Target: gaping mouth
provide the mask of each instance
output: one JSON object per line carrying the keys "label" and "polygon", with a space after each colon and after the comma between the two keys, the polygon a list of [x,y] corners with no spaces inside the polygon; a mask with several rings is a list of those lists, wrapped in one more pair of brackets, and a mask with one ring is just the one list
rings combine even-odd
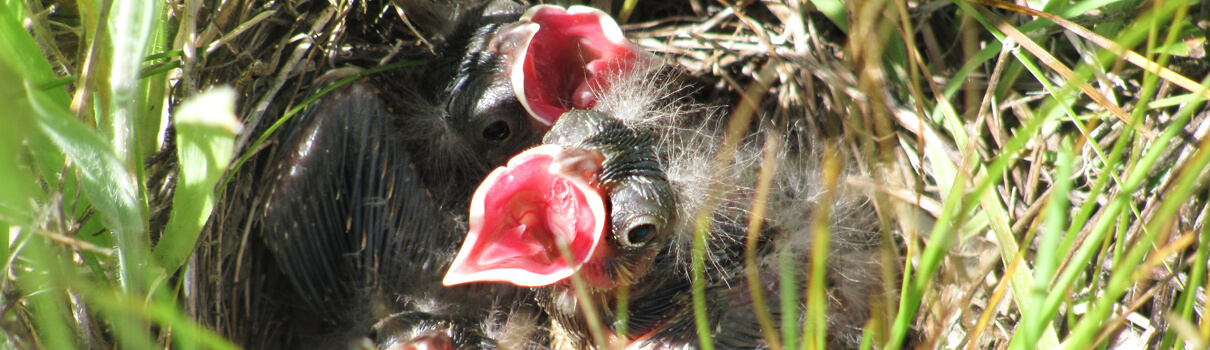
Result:
{"label": "gaping mouth", "polygon": [[514,26],[501,30],[500,35],[516,41],[515,46],[524,52],[522,59],[512,60],[509,69],[514,92],[529,113],[541,124],[550,126],[564,113],[571,109],[590,109],[597,101],[597,93],[607,88],[609,76],[629,69],[636,59],[644,55],[650,55],[625,39],[616,22],[601,10],[576,5],[566,9],[549,5],[541,5],[530,8]]}
{"label": "gaping mouth", "polygon": [[[582,263],[591,259],[603,239],[607,217],[601,192],[590,183],[595,172],[592,167],[600,167],[603,157],[596,151],[568,150],[556,145],[544,145],[526,151],[512,158],[507,165],[492,172],[476,190],[471,205],[469,233],[443,281],[446,286],[474,282],[505,282],[520,286],[533,287],[553,284],[571,276]],[[559,245],[565,245],[573,261],[563,258]]]}

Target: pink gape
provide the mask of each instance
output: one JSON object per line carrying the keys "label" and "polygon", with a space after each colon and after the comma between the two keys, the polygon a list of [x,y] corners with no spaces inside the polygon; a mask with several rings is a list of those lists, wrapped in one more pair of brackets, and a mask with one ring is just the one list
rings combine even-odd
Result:
{"label": "pink gape", "polygon": [[[475,192],[471,205],[469,232],[443,281],[446,286],[474,282],[505,282],[520,286],[534,287],[550,285],[566,279],[576,272],[584,263],[613,253],[603,242],[609,218],[605,210],[604,194],[592,182],[604,159],[599,152],[545,145],[531,149],[512,158],[506,166],[492,171]],[[596,92],[606,89],[612,77],[628,69],[641,57],[649,54],[625,39],[616,23],[606,14],[593,8],[574,6],[566,10],[558,6],[543,5],[530,8],[517,23],[501,30],[497,36],[525,55],[511,62],[510,73],[514,92],[535,121],[549,127],[562,115],[572,109],[589,109],[597,102]],[[571,256],[571,262],[562,256],[559,244],[565,244]]]}
{"label": "pink gape", "polygon": [[[505,282],[520,286],[538,287],[553,284],[569,277],[586,261],[591,260],[602,243],[607,219],[602,193],[591,183],[605,158],[599,152],[565,148],[555,145],[544,145],[526,151],[511,159],[507,166],[498,168],[489,175],[475,193],[471,203],[470,229],[462,247],[444,278],[443,284],[452,285],[473,282]],[[560,252],[559,244],[565,245],[574,262],[569,263]]]}
{"label": "pink gape", "polygon": [[502,37],[520,38],[519,46],[526,51],[522,59],[513,61],[509,71],[515,93],[526,109],[537,122],[549,127],[564,113],[572,109],[589,109],[595,105],[597,99],[596,92],[608,88],[609,76],[629,69],[636,59],[643,55],[650,55],[627,40],[614,20],[600,10],[581,6],[573,6],[567,9],[549,5],[540,5],[529,9],[513,27],[500,30]]}

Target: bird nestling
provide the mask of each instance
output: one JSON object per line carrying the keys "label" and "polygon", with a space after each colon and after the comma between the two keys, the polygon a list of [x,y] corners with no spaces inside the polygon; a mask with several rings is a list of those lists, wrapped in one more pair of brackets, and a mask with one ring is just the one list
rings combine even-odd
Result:
{"label": "bird nestling", "polygon": [[[831,247],[826,278],[829,284],[828,348],[856,348],[869,311],[869,301],[882,287],[877,256],[881,242],[875,214],[864,198],[839,189],[825,188],[819,179],[819,158],[806,141],[782,138],[785,128],[763,121],[759,129],[748,134],[722,168],[714,167],[720,154],[726,117],[690,99],[687,87],[677,82],[675,71],[650,55],[639,55],[624,68],[602,76],[603,82],[590,89],[592,105],[574,105],[559,117],[541,146],[525,151],[488,175],[471,200],[470,231],[443,281],[447,286],[479,282],[502,282],[537,288],[539,302],[552,317],[553,347],[590,348],[628,343],[630,348],[697,348],[698,342],[692,309],[691,248],[697,218],[704,209],[709,212],[705,275],[708,328],[716,345],[726,348],[765,348],[769,346],[756,322],[755,309],[779,310],[782,302],[792,303],[802,316],[803,300],[780,300],[779,263],[794,263],[796,290],[804,290],[814,227],[811,212],[828,205]],[[756,305],[744,274],[745,240],[764,140],[772,137],[793,144],[779,153],[780,163],[766,205],[769,213],[756,244],[759,290],[769,298],[766,305]],[[611,328],[602,343],[591,336],[587,318],[591,313]],[[625,334],[618,334],[617,312],[620,303],[628,304],[629,314]],[[582,278],[589,291],[587,300],[575,297],[573,278]],[[525,91],[543,90],[542,80],[526,80]],[[618,300],[623,287],[629,300]],[[787,253],[792,259],[777,259]]]}
{"label": "bird nestling", "polygon": [[[565,110],[591,107],[596,99],[590,93],[605,86],[602,77],[624,68],[643,53],[624,40],[616,26],[604,31],[596,23],[609,17],[594,9],[541,6],[529,9],[508,0],[492,0],[477,5],[451,4],[457,15],[430,16],[428,20],[451,19],[460,23],[431,22],[442,37],[437,56],[420,69],[384,73],[354,82],[317,101],[284,128],[262,187],[258,232],[309,312],[304,316],[320,319],[316,335],[337,342],[371,333],[377,346],[478,348],[491,345],[511,348],[540,347],[545,331],[530,292],[503,285],[476,285],[445,288],[438,281],[455,254],[465,228],[465,207],[475,186],[489,170],[535,144]],[[545,76],[553,73],[584,78],[559,80],[560,87],[529,91],[517,89],[526,81],[556,81]],[[357,72],[341,68],[315,81],[317,86]]]}
{"label": "bird nestling", "polygon": [[[604,87],[604,76],[627,67],[637,58],[649,55],[626,40],[609,17],[600,11],[585,7],[560,8],[552,6],[536,6],[528,9],[508,0],[495,0],[487,4],[483,16],[451,34],[447,52],[431,66],[397,75],[387,74],[376,76],[376,85],[381,86],[399,129],[407,131],[399,136],[406,150],[415,157],[417,169],[443,207],[465,208],[477,183],[492,169],[505,163],[509,158],[538,143],[559,116],[571,108],[589,108],[596,101],[591,92]],[[445,84],[444,89],[432,89],[434,83]]]}
{"label": "bird nestling", "polygon": [[[557,132],[548,133],[547,144],[524,152],[486,178],[472,199],[470,233],[444,280],[448,286],[473,281],[501,281],[523,286],[544,286],[566,279],[579,270],[593,288],[607,289],[636,280],[665,244],[674,217],[671,188],[654,155],[654,136],[629,129],[619,121],[595,111],[573,110],[560,117]],[[572,254],[572,264],[561,256],[567,248]]]}
{"label": "bird nestling", "polygon": [[[657,59],[626,40],[616,22],[599,10],[578,6],[567,9],[545,5],[531,8],[509,31],[530,38],[523,41],[526,54],[513,69],[513,87],[528,112],[538,120],[557,123],[564,132],[549,133],[544,141],[549,145],[531,149],[513,158],[507,168],[492,172],[476,192],[471,206],[472,236],[465,244],[508,252],[528,251],[528,260],[494,261],[492,254],[475,255],[482,260],[470,261],[467,248],[455,260],[454,266],[475,269],[493,267],[492,271],[506,271],[509,276],[496,276],[498,280],[524,286],[546,285],[570,276],[575,268],[559,257],[558,243],[573,247],[579,261],[590,254],[597,257],[584,267],[590,284],[604,289],[636,278],[635,272],[642,272],[665,242],[673,216],[669,184],[654,159],[655,136],[630,130],[620,122],[591,110],[598,103],[600,91],[610,91],[619,76],[652,65]],[[527,236],[545,240],[536,246],[510,246],[525,241],[506,236],[479,236],[474,233]],[[451,270],[444,282],[449,285],[462,283],[476,277],[461,274],[461,270]],[[606,203],[598,192],[609,192],[610,222],[604,221]],[[569,221],[567,227],[533,225],[537,222],[562,223]],[[607,227],[616,236],[603,241]],[[546,214],[561,215],[561,220],[547,220]],[[487,186],[503,180],[503,186]],[[575,235],[560,238],[559,233]]]}
{"label": "bird nestling", "polygon": [[287,128],[263,191],[259,233],[283,274],[291,281],[302,303],[295,317],[317,319],[299,334],[310,342],[336,348],[351,340],[369,336],[384,347],[389,344],[445,341],[455,348],[478,348],[483,344],[495,344],[499,335],[529,333],[526,339],[543,337],[538,327],[521,327],[541,317],[534,306],[528,317],[502,318],[493,315],[504,309],[523,315],[526,301],[532,299],[528,292],[507,286],[470,286],[466,288],[443,288],[438,281],[456,249],[460,226],[458,216],[441,211],[413,166],[410,155],[390,140],[393,130],[377,89],[362,80],[338,89],[301,114],[296,123]]}

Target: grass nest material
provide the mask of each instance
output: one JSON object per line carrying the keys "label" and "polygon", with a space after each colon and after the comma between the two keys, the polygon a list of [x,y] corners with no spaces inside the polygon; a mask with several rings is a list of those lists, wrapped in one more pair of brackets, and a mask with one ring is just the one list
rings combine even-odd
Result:
{"label": "grass nest material", "polygon": [[[1210,84],[1210,5],[1198,0],[1022,4],[988,0],[952,2],[811,1],[691,2],[594,4],[617,17],[630,40],[683,68],[709,97],[735,107],[754,105],[772,122],[805,124],[814,133],[838,140],[853,158],[851,183],[872,193],[888,240],[886,262],[902,262],[902,274],[887,277],[902,299],[882,306],[866,329],[875,348],[1206,348],[1210,342],[1210,321],[1206,315],[1210,228],[1206,225],[1210,114],[1204,106]],[[0,286],[0,324],[5,348],[269,348],[294,341],[290,332],[308,324],[280,319],[297,301],[288,298],[289,283],[269,272],[277,268],[249,227],[256,191],[250,178],[264,169],[262,136],[276,121],[311,102],[316,76],[348,64],[367,67],[430,58],[433,38],[416,31],[424,15],[403,16],[387,1],[243,1],[87,2],[30,0],[0,3],[0,99],[9,109],[0,144],[0,250],[6,260]],[[235,92],[212,103],[186,104],[221,84]],[[207,163],[181,152],[196,148],[217,162]]]}

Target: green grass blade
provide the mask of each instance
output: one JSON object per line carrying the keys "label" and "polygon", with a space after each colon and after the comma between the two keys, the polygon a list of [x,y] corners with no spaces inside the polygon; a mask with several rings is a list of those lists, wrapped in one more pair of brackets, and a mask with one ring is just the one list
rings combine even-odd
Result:
{"label": "green grass blade", "polygon": [[[831,207],[827,205],[819,205],[812,214],[812,225],[810,269],[811,269],[807,291],[807,316],[802,337],[803,349],[826,350],[827,328],[826,312],[828,308],[828,297],[825,290],[827,275],[827,264],[831,238]],[[833,198],[837,189],[842,170],[841,162],[833,152],[827,150],[822,166],[824,191],[819,202],[824,203],[833,203]],[[798,306],[784,301],[783,305],[790,304],[792,308]]]}
{"label": "green grass blade", "polygon": [[135,267],[146,264],[147,241],[145,228],[146,220],[139,209],[142,205],[136,180],[110,146],[97,134],[70,116],[64,107],[40,102],[35,95],[30,96],[38,116],[37,120],[42,132],[68,155],[77,167],[81,182],[81,188],[95,208],[102,214],[105,224],[118,239],[121,280],[127,290],[136,289],[142,276],[134,273]]}
{"label": "green grass blade", "polygon": [[76,334],[72,331],[75,327],[72,321],[67,294],[61,284],[65,279],[65,268],[57,252],[47,245],[47,241],[35,235],[33,231],[23,231],[17,240],[21,256],[28,262],[23,268],[12,269],[18,276],[18,284],[27,300],[26,304],[33,319],[33,323],[39,333],[37,337],[45,349],[78,349]]}
{"label": "green grass blade", "polygon": [[[140,156],[135,159],[145,159],[159,149],[158,137],[160,132],[163,106],[165,100],[167,80],[166,69],[152,72],[143,69],[140,73],[140,81],[133,110],[138,112],[135,124],[136,150]],[[170,36],[163,21],[157,20],[151,22],[152,36],[149,41],[145,54],[162,53],[168,49]],[[167,18],[166,8],[160,7],[161,14],[157,14],[156,18]],[[168,66],[175,68],[180,64],[180,60],[173,60]],[[143,61],[151,66],[152,62]]]}
{"label": "green grass blade", "polygon": [[811,0],[811,3],[831,21],[845,33],[849,31],[848,15],[846,11],[846,6],[844,1],[838,0]]}
{"label": "green grass blade", "polygon": [[[1176,317],[1195,325],[1197,321],[1194,317],[1193,308],[1198,296],[1197,291],[1204,285],[1207,269],[1207,262],[1210,262],[1210,225],[1203,225],[1201,235],[1198,239],[1198,244],[1192,264],[1189,281],[1184,287],[1176,306],[1175,311]],[[1171,348],[1172,342],[1175,341],[1175,348],[1184,348],[1183,340],[1177,340],[1177,331],[1170,329],[1165,333],[1164,342],[1160,348]],[[1204,207],[1201,216],[1206,218],[1210,213],[1210,206]]]}
{"label": "green grass blade", "polygon": [[222,86],[200,94],[182,104],[176,114],[177,146],[180,169],[171,215],[163,236],[153,251],[153,258],[170,273],[182,265],[193,251],[202,228],[209,219],[215,203],[215,186],[226,171],[234,152],[234,141],[242,126],[235,114],[236,90]]}
{"label": "green grass blade", "polygon": [[[1040,323],[1050,323],[1050,320],[1043,318],[1044,314],[1042,306],[1046,295],[1053,292],[1048,286],[1049,282],[1054,274],[1059,261],[1062,257],[1059,253],[1058,248],[1070,216],[1068,195],[1071,191],[1072,185],[1071,177],[1074,160],[1073,150],[1074,144],[1070,142],[1065,142],[1059,147],[1054,183],[1047,202],[1045,223],[1040,234],[1038,246],[1038,252],[1035,258],[1034,286],[1030,296],[1033,305],[1038,306],[1029,309],[1029,313],[1024,314],[1021,323],[1025,324]],[[1024,344],[1036,344],[1041,337],[1043,328],[1026,327],[1017,333]]]}
{"label": "green grass blade", "polygon": [[[1086,348],[1092,346],[1095,337],[1114,309],[1113,305],[1125,293],[1136,278],[1136,268],[1141,264],[1145,255],[1153,249],[1152,245],[1179,207],[1187,202],[1187,198],[1193,195],[1195,182],[1210,161],[1210,139],[1206,139],[1199,145],[1196,153],[1179,173],[1172,189],[1168,191],[1166,200],[1161,203],[1159,208],[1147,225],[1141,236],[1134,242],[1124,258],[1117,264],[1109,282],[1088,312],[1075,326],[1065,345],[1071,348]],[[1182,108],[1177,114],[1177,120],[1187,122],[1191,114],[1200,109],[1205,101],[1200,101]],[[1146,177],[1146,172],[1135,172],[1126,183],[1127,188],[1133,188],[1132,183],[1136,186]],[[1174,127],[1164,134],[1168,136],[1180,128]],[[1210,79],[1202,83],[1204,88],[1210,87]],[[1115,202],[1122,202],[1126,196],[1119,196]],[[1140,164],[1140,169],[1147,169],[1148,165]],[[1158,145],[1155,149],[1164,149]]]}
{"label": "green grass blade", "polygon": [[[19,155],[26,153],[24,144],[25,136],[31,134],[27,118],[4,118],[4,127],[0,128],[0,169],[5,169],[0,172],[0,220],[23,226],[31,223],[35,215],[31,204],[34,199],[41,199],[44,195],[35,182],[34,170],[31,164],[25,164]],[[19,101],[24,93],[23,86],[16,84],[0,84],[0,101]],[[0,81],[21,81],[8,65],[0,65]],[[19,115],[30,113],[28,104],[8,104],[9,112]],[[7,237],[7,231],[2,233]]]}
{"label": "green grass blade", "polygon": [[110,44],[113,48],[108,86],[113,97],[115,118],[138,116],[140,111],[127,110],[136,95],[139,84],[139,77],[151,38],[157,29],[160,1],[117,1],[112,4],[108,24]]}
{"label": "green grass blade", "polygon": [[[801,348],[798,343],[801,336],[797,330],[797,324],[799,319],[797,301],[800,300],[798,293],[799,284],[797,278],[799,267],[795,263],[796,253],[787,248],[777,253],[779,269],[779,284],[782,336],[781,342],[785,349],[793,350]],[[805,325],[809,327],[812,323],[809,319]]]}

